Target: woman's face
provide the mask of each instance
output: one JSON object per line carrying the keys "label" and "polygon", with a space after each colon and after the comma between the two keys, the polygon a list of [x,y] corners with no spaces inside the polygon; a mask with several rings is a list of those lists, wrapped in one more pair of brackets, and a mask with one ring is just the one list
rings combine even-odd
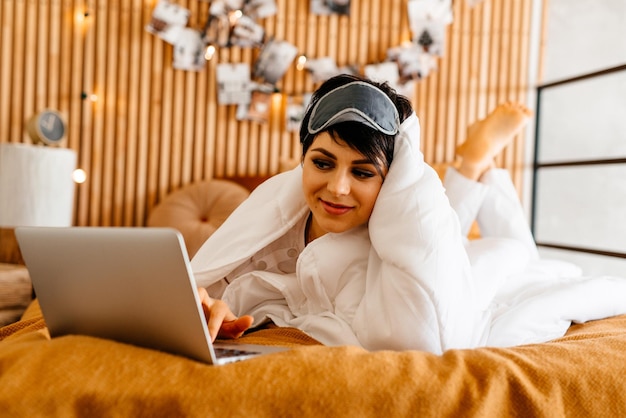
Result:
{"label": "woman's face", "polygon": [[309,207],[312,213],[312,218],[307,242],[317,238],[329,232],[339,233],[364,224],[368,222],[383,182],[383,178],[387,170],[383,167],[382,176],[377,170],[375,164],[341,140],[334,140],[328,132],[322,132],[316,136],[303,159],[303,190]]}

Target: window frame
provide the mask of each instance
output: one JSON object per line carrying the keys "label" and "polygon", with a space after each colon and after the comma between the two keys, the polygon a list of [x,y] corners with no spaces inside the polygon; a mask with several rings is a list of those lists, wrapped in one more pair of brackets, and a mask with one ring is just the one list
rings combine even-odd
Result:
{"label": "window frame", "polygon": [[[532,171],[532,185],[530,227],[534,237],[536,233],[537,203],[538,195],[538,179],[540,171],[547,168],[560,167],[585,167],[603,165],[622,164],[626,165],[626,157],[603,159],[576,160],[553,162],[539,162],[539,153],[541,142],[540,122],[541,114],[542,93],[546,90],[554,87],[561,86],[607,75],[622,71],[626,71],[626,64],[610,68],[541,85],[536,88],[536,101],[534,151]],[[536,241],[536,246],[541,247],[611,257],[626,259],[626,252],[616,252],[590,248],[583,245],[579,246],[564,245],[548,242]]]}

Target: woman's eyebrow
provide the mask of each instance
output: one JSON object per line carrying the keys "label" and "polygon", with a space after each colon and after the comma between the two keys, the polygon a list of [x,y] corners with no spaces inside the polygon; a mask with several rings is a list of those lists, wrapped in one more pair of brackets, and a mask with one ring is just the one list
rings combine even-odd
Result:
{"label": "woman's eyebrow", "polygon": [[368,165],[375,165],[372,161],[367,159],[362,159],[364,160],[354,160],[353,159],[352,164],[357,165],[367,164]]}
{"label": "woman's eyebrow", "polygon": [[[325,149],[321,148],[315,148],[310,150],[319,152],[332,159],[335,160],[337,159],[335,155]],[[354,160],[353,159],[352,164],[359,165],[364,164],[375,165],[373,162],[368,159],[363,159],[361,160]]]}
{"label": "woman's eyebrow", "polygon": [[311,150],[311,151],[315,151],[319,152],[323,154],[329,158],[336,160],[337,159],[335,155],[325,149],[321,148],[316,148]]}

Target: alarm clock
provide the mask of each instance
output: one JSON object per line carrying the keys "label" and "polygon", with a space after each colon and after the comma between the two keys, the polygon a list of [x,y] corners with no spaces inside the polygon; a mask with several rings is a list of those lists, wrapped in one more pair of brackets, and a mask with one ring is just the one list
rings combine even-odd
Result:
{"label": "alarm clock", "polygon": [[65,137],[66,129],[65,123],[60,113],[54,110],[49,109],[45,109],[32,117],[27,123],[26,127],[29,135],[34,143],[40,143],[53,146],[59,145]]}

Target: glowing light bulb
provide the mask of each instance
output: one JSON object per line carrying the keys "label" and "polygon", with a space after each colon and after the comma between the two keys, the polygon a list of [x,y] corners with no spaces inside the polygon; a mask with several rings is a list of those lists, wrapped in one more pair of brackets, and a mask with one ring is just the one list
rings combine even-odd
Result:
{"label": "glowing light bulb", "polygon": [[302,55],[298,57],[296,67],[298,71],[302,71],[305,67],[305,66],[307,59],[305,55]]}
{"label": "glowing light bulb", "polygon": [[81,184],[85,182],[87,177],[86,172],[82,169],[77,169],[73,171],[72,176],[73,181],[78,184]]}
{"label": "glowing light bulb", "polygon": [[272,107],[274,108],[278,108],[280,107],[282,103],[283,96],[282,94],[278,92],[274,92],[272,95]]}
{"label": "glowing light bulb", "polygon": [[241,10],[235,10],[229,14],[229,18],[230,22],[231,25],[235,25],[240,18],[241,18],[243,14]]}
{"label": "glowing light bulb", "polygon": [[75,14],[75,18],[77,23],[82,24],[86,22],[90,15],[89,11],[77,11]]}
{"label": "glowing light bulb", "polygon": [[215,46],[211,45],[209,45],[206,49],[204,56],[205,60],[206,60],[208,61],[212,59],[214,55],[216,50]]}

